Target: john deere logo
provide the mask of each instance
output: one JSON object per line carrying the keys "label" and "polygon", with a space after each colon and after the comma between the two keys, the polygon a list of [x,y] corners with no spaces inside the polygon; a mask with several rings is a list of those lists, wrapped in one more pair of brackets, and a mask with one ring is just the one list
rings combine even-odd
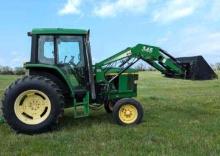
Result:
{"label": "john deere logo", "polygon": [[144,46],[142,49],[143,52],[152,53],[153,52],[153,48]]}

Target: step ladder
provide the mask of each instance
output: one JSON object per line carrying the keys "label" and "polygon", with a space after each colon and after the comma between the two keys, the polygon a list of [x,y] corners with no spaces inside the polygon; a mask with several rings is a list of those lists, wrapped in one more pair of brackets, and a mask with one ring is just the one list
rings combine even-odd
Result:
{"label": "step ladder", "polygon": [[77,102],[75,98],[74,101],[74,118],[79,118],[89,116],[89,99],[90,101],[89,96],[90,96],[88,91],[85,95],[82,102]]}

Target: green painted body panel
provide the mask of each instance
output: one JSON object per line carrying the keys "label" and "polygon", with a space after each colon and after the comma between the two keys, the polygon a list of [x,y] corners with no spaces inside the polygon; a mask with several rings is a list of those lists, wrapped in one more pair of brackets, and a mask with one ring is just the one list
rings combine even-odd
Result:
{"label": "green painted body panel", "polygon": [[119,87],[119,91],[120,91],[124,92],[128,90],[128,86],[127,83],[128,79],[127,75],[121,75],[119,78],[119,85],[120,83]]}
{"label": "green painted body panel", "polygon": [[1,124],[5,122],[3,117],[1,115],[0,117],[0,124]]}
{"label": "green painted body panel", "polygon": [[54,65],[42,64],[34,64],[26,63],[25,65],[24,63],[24,68],[28,69],[39,68],[44,68],[50,70],[50,69],[55,70],[60,74],[67,84],[71,92],[71,95],[75,94],[74,93],[74,87],[79,85],[78,84],[78,83],[73,74],[71,74],[61,69],[61,68]]}
{"label": "green painted body panel", "polygon": [[[98,97],[108,97],[109,100],[112,100],[124,98],[129,98],[136,97],[137,95],[137,86],[135,83],[135,82],[138,78],[138,74],[137,70],[130,68],[128,69],[120,75],[119,75],[117,80],[111,84],[114,86],[109,90],[104,91],[106,92],[96,93],[100,96]],[[99,73],[103,73],[104,79],[104,80],[99,79],[101,80],[99,82],[95,82],[99,84],[100,83],[108,84],[108,80],[113,77],[117,76],[120,71],[120,69],[118,68],[111,68],[109,71],[104,74],[103,70],[102,72]],[[97,76],[96,77],[97,79]]]}
{"label": "green painted body panel", "polygon": [[32,30],[32,34],[40,34],[38,35],[43,34],[59,34],[74,35],[84,35],[88,34],[88,30],[78,29],[71,29],[55,28],[37,28],[39,29],[34,29]]}
{"label": "green painted body panel", "polygon": [[[104,72],[105,68],[99,68],[94,71],[96,71],[95,75],[96,75],[95,79],[96,77],[96,81],[97,83],[104,82],[106,80],[105,77],[105,75],[110,75],[114,74],[115,75],[120,72],[120,69],[118,68],[113,68],[109,69],[105,74]],[[127,69],[124,73],[124,74],[133,73],[137,73],[137,70],[131,68]]]}

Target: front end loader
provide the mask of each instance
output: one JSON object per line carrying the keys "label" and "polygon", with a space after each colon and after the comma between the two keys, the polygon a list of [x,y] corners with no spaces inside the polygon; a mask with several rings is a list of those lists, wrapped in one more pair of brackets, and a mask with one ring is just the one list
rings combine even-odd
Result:
{"label": "front end loader", "polygon": [[115,122],[120,125],[131,125],[140,123],[143,117],[143,109],[141,104],[132,97],[137,97],[137,89],[138,71],[131,68],[134,64],[140,60],[144,61],[159,71],[165,76],[173,78],[199,80],[205,80],[217,78],[217,76],[202,57],[184,58],[175,58],[160,48],[143,44],[138,44],[134,47],[130,47],[100,62],[93,65],[92,61],[89,37],[89,31],[77,29],[68,29],[54,28],[48,29],[34,29],[28,33],[32,40],[31,51],[31,57],[30,62],[25,63],[24,67],[26,68],[27,72],[26,76],[12,83],[6,90],[2,100],[2,108],[4,119],[15,131],[28,134],[39,133],[49,130],[55,126],[63,115],[65,108],[73,107],[74,117],[79,118],[89,116],[91,109],[98,109],[104,105],[106,112],[111,113]]}

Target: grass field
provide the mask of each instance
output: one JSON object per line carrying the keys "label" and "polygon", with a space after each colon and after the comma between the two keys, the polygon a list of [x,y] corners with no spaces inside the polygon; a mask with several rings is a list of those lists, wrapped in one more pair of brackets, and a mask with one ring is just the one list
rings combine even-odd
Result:
{"label": "grass field", "polygon": [[[87,118],[77,119],[73,119],[73,113],[71,109],[66,111],[63,121],[59,126],[59,129],[53,132],[32,136],[16,134],[9,128],[7,124],[0,125],[0,155],[91,155],[115,155],[119,156],[124,155],[174,155],[178,156],[183,155],[199,155],[220,155],[220,80],[206,81],[193,81],[169,79],[162,77],[160,73],[154,72],[139,73],[140,75],[137,99],[143,104],[144,110],[144,120],[140,125],[128,127],[121,127],[113,123],[111,115],[106,114],[103,109],[96,112],[92,112],[91,116]],[[0,76],[0,94],[2,95],[4,88],[12,81],[17,78],[13,76]]]}

